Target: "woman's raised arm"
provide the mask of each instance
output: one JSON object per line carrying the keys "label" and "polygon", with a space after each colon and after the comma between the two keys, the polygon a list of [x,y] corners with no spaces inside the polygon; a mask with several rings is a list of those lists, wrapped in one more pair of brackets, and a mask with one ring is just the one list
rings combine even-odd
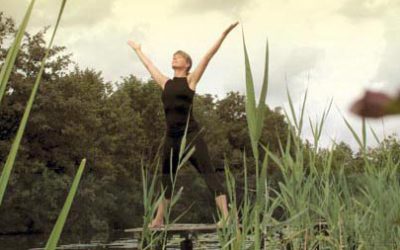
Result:
{"label": "woman's raised arm", "polygon": [[163,89],[165,84],[168,79],[168,77],[167,77],[160,72],[150,60],[144,54],[141,49],[141,45],[129,39],[128,44],[129,46],[134,49],[139,58],[151,75],[152,77],[162,88]]}
{"label": "woman's raised arm", "polygon": [[200,61],[198,65],[193,72],[193,73],[189,74],[188,79],[188,83],[189,81],[190,85],[195,86],[200,79],[213,55],[217,52],[222,43],[225,38],[233,28],[235,28],[239,22],[236,22],[232,24],[221,34],[220,38],[217,41],[209,50],[205,55]]}

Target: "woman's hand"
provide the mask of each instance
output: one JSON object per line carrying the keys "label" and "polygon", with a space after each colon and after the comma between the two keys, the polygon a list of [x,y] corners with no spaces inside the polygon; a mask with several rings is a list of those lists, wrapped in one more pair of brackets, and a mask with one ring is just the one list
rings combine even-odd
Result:
{"label": "woman's hand", "polygon": [[135,50],[139,50],[141,49],[141,45],[140,44],[135,42],[131,40],[128,40],[128,45],[134,49]]}
{"label": "woman's hand", "polygon": [[128,45],[133,48],[136,54],[139,58],[140,60],[149,72],[154,80],[155,80],[163,89],[165,84],[168,79],[168,77],[167,77],[161,73],[158,69],[151,61],[141,50],[141,45],[131,40],[128,40]]}
{"label": "woman's hand", "polygon": [[400,92],[398,97],[392,97],[385,93],[372,91],[366,91],[363,97],[353,103],[350,109],[351,112],[362,117],[367,117],[378,118],[387,115],[400,114]]}
{"label": "woman's hand", "polygon": [[235,28],[238,24],[239,22],[238,21],[234,23],[229,26],[223,33],[224,36],[228,35],[231,30]]}
{"label": "woman's hand", "polygon": [[196,85],[199,81],[209,62],[213,56],[218,50],[222,43],[225,38],[232,29],[236,27],[239,22],[237,21],[229,26],[222,34],[218,39],[216,43],[214,44],[200,61],[198,65],[188,78],[189,84],[193,85],[191,86],[196,86]]}

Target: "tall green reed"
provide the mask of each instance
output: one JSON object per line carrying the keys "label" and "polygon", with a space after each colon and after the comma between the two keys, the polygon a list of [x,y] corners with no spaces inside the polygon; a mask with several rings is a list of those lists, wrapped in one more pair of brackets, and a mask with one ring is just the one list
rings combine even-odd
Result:
{"label": "tall green reed", "polygon": [[8,81],[10,76],[17,56],[19,51],[21,42],[28,23],[30,18],[31,14],[35,1],[36,0],[32,0],[29,5],[27,11],[26,9],[25,15],[16,35],[16,36],[7,54],[4,64],[1,69],[0,74],[0,105],[4,95]]}
{"label": "tall green reed", "polygon": [[[66,0],[62,0],[60,10],[57,19],[56,24],[47,49],[43,58],[41,62],[41,66],[37,76],[29,99],[26,107],[15,138],[13,142],[1,175],[0,180],[0,205],[1,205],[3,198],[7,185],[16,157],[25,129],[36,95],[37,91],[39,87],[42,75],[45,67],[45,63],[48,56],[57,30],[60,22],[61,18],[66,2]],[[11,60],[3,66],[3,68],[7,67],[12,69]],[[33,0],[28,10],[29,14],[33,5]],[[27,22],[28,18],[24,19],[24,23]],[[15,47],[14,52],[17,51]],[[3,79],[1,79],[2,83],[3,85]]]}
{"label": "tall green reed", "polygon": [[[170,225],[179,221],[186,213],[191,208],[193,204],[173,220],[170,219],[172,209],[181,197],[183,189],[181,187],[176,193],[176,185],[179,172],[195,151],[195,146],[187,145],[187,137],[190,115],[190,111],[185,128],[184,134],[181,140],[179,152],[173,152],[172,148],[171,148],[169,160],[170,160],[170,173],[169,173],[171,184],[171,197],[169,202],[165,204],[164,223],[164,230],[159,231],[155,230],[151,230],[148,226],[155,214],[158,206],[165,200],[165,190],[162,186],[160,192],[156,192],[157,187],[157,174],[155,174],[154,173],[149,186],[148,170],[147,172],[142,166],[143,197],[144,213],[143,231],[141,239],[141,245],[142,249],[152,249],[159,244],[164,250],[167,245],[167,236]],[[173,172],[173,154],[178,154],[178,159],[175,174]],[[158,171],[159,162],[158,161],[155,169],[155,173],[159,172]],[[203,128],[198,132],[199,133],[203,132]],[[194,139],[195,137],[190,139]]]}
{"label": "tall green reed", "polygon": [[76,175],[74,179],[63,207],[60,213],[55,225],[54,226],[45,248],[47,250],[51,250],[56,249],[58,241],[62,232],[64,225],[77,190],[86,163],[86,159],[83,159],[80,165]]}
{"label": "tall green reed", "polygon": [[[13,142],[9,153],[0,177],[0,205],[1,205],[12,169],[14,164],[19,147],[26,127],[36,94],[38,90],[43,72],[45,67],[45,63],[47,59],[55,37],[62,15],[67,0],[62,0],[55,27],[44,56],[41,62],[41,66],[37,76],[28,101],[15,138]],[[4,95],[8,81],[18,53],[22,39],[32,11],[35,1],[36,0],[32,0],[26,12],[13,43],[9,50],[4,64],[2,67],[0,74],[0,104]],[[61,234],[63,228],[83,172],[86,161],[86,159],[83,159],[73,182],[67,198],[49,238],[46,244],[46,249],[55,249]]]}
{"label": "tall green reed", "polygon": [[[398,177],[398,168],[399,162],[393,162],[393,157],[390,150],[386,151],[382,164],[382,159],[378,161],[368,152],[367,145],[365,120],[362,121],[361,136],[357,133],[347,120],[344,120],[360,147],[360,156],[363,161],[363,172],[355,176],[345,176],[345,165],[332,167],[336,143],[329,150],[319,151],[318,147],[321,134],[332,104],[332,100],[324,111],[321,119],[314,123],[309,118],[311,131],[314,138],[312,148],[305,147],[305,144],[301,142],[301,123],[302,115],[297,119],[290,94],[288,93],[291,115],[294,125],[289,124],[288,132],[290,136],[285,145],[281,145],[280,155],[268,152],[269,157],[277,164],[282,174],[282,180],[277,191],[280,205],[285,212],[287,220],[291,222],[287,226],[283,242],[289,243],[295,249],[314,249],[318,247],[324,247],[336,249],[393,249],[399,246],[399,228],[398,195],[399,184]],[[303,101],[301,114],[304,114],[305,102]],[[294,152],[291,152],[292,141],[294,145]],[[285,112],[289,122],[291,123],[287,113]]]}
{"label": "tall green reed", "polygon": [[[259,157],[259,142],[263,127],[266,108],[265,102],[268,86],[268,73],[269,59],[268,42],[266,48],[264,73],[264,77],[258,107],[256,104],[254,85],[251,69],[248,56],[243,28],[242,29],[242,36],[245,61],[246,91],[246,101],[245,105],[246,115],[253,155],[255,160],[256,188],[256,201],[253,205],[249,197],[247,178],[247,165],[244,161],[245,184],[244,193],[245,191],[243,202],[239,205],[237,201],[235,193],[236,187],[236,183],[233,176],[230,171],[228,166],[225,166],[226,179],[226,183],[228,191],[228,195],[231,202],[229,214],[230,222],[226,226],[219,229],[218,234],[223,249],[244,249],[246,240],[250,235],[254,235],[254,249],[260,249],[261,245],[264,224],[268,221],[264,215],[265,206],[268,204],[269,198],[266,199],[266,189],[267,185],[266,180],[266,171],[268,159],[266,153],[260,168]],[[236,217],[239,213],[242,215],[240,220]]]}
{"label": "tall green reed", "polygon": [[251,213],[253,217],[254,225],[254,231],[255,236],[254,241],[255,242],[254,249],[260,249],[261,235],[263,230],[260,221],[263,221],[263,213],[265,204],[266,180],[267,154],[264,155],[264,159],[261,168],[259,166],[259,155],[258,146],[263,127],[266,108],[265,100],[266,98],[268,86],[268,76],[269,58],[268,41],[266,47],[264,75],[258,107],[256,105],[254,88],[254,84],[246,46],[244,32],[242,27],[242,36],[245,60],[246,78],[246,116],[249,129],[249,133],[251,141],[252,149],[255,161],[256,185],[256,202],[254,208]]}
{"label": "tall green reed", "polygon": [[[151,232],[148,226],[152,219],[154,215],[159,204],[163,201],[164,197],[164,190],[158,198],[156,195],[156,184],[157,176],[155,173],[151,179],[149,179],[149,171],[145,169],[144,165],[142,165],[142,177],[143,199],[144,212],[143,219],[144,217],[143,224],[143,230],[141,240],[141,244],[140,244],[142,248],[146,248],[146,246],[150,246],[155,244],[159,240],[155,236],[154,232]],[[154,171],[157,172],[158,168],[158,163]]]}

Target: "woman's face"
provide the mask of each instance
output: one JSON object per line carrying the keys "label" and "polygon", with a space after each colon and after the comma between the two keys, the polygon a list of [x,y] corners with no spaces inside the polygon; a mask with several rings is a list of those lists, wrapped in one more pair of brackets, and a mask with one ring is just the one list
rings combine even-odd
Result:
{"label": "woman's face", "polygon": [[186,58],[179,54],[175,54],[174,56],[173,54],[172,64],[172,68],[175,69],[185,69],[189,67],[189,65],[186,59]]}

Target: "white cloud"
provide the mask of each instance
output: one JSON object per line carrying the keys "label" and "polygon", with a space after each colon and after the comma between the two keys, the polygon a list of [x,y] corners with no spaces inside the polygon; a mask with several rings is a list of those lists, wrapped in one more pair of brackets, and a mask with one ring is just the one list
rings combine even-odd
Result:
{"label": "white cloud", "polygon": [[398,1],[392,0],[346,0],[343,5],[338,11],[342,14],[352,19],[357,22],[363,19],[380,18],[384,17],[387,12],[390,8],[398,6]]}
{"label": "white cloud", "polygon": [[210,0],[204,0],[200,1],[194,0],[187,0],[185,1],[180,1],[177,7],[178,7],[176,14],[186,15],[195,14],[204,14],[208,12],[222,12],[225,14],[235,16],[239,15],[244,9],[249,8],[255,7],[257,5],[256,1],[252,0]]}

